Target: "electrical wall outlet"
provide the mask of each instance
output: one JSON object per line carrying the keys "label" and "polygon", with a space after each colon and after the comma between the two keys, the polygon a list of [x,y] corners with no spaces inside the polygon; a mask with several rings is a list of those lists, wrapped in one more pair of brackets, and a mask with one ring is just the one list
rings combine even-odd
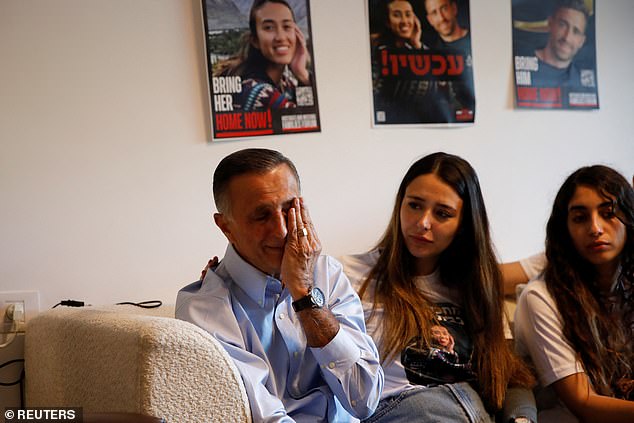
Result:
{"label": "electrical wall outlet", "polygon": [[16,331],[23,332],[26,324],[29,320],[39,313],[39,291],[5,291],[0,293],[0,333],[7,333]]}
{"label": "electrical wall outlet", "polygon": [[7,319],[11,321],[15,321],[19,323],[25,323],[25,312],[24,314],[25,309],[24,302],[20,301],[19,302],[11,303],[8,306],[5,313]]}

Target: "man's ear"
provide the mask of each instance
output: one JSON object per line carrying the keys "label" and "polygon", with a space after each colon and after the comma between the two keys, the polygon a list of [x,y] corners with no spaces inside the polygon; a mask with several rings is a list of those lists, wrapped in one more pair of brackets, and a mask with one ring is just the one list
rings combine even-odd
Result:
{"label": "man's ear", "polygon": [[223,233],[229,241],[231,243],[233,243],[232,235],[230,226],[230,221],[227,216],[221,213],[215,213],[213,215],[215,223],[218,227]]}

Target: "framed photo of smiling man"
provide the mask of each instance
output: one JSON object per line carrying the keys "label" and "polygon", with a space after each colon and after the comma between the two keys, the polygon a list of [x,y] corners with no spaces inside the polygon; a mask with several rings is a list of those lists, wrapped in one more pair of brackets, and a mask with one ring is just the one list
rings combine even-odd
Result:
{"label": "framed photo of smiling man", "polygon": [[516,105],[521,108],[571,109],[599,109],[595,34],[596,0],[512,0],[513,32],[513,44],[516,90]]}
{"label": "framed photo of smiling man", "polygon": [[212,118],[213,140],[303,132],[315,132],[320,130],[320,125],[312,49],[309,0],[202,0],[209,81],[210,106]]}

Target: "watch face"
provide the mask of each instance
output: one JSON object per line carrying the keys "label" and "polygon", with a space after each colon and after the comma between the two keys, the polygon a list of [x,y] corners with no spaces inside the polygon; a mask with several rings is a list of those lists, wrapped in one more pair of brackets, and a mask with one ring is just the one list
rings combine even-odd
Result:
{"label": "watch face", "polygon": [[323,307],[325,303],[325,297],[323,293],[320,289],[315,287],[311,291],[311,295],[315,304],[319,307]]}

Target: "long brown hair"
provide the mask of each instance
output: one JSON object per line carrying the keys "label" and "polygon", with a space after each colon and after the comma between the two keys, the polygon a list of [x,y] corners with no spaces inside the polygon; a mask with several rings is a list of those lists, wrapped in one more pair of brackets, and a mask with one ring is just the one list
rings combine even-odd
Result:
{"label": "long brown hair", "polygon": [[501,410],[508,384],[529,387],[533,382],[532,375],[520,359],[513,354],[504,336],[504,314],[502,281],[490,236],[488,219],[477,176],[470,164],[460,157],[444,153],[435,153],[420,159],[411,166],[400,184],[389,225],[377,246],[380,253],[377,262],[364,281],[359,293],[361,298],[373,283],[375,283],[373,311],[379,306],[384,308],[383,335],[379,342],[382,362],[389,362],[403,349],[412,337],[421,336],[428,344],[431,338],[430,329],[435,316],[429,300],[415,286],[415,259],[408,251],[401,231],[400,210],[407,187],[416,177],[427,174],[434,174],[451,187],[463,201],[462,217],[459,229],[452,243],[442,254],[439,261],[439,269],[441,282],[461,293],[467,328],[473,342],[473,369],[477,377],[479,392],[488,410]]}
{"label": "long brown hair", "polygon": [[381,43],[386,43],[389,45],[395,45],[402,39],[392,31],[389,23],[390,13],[389,6],[396,1],[404,1],[409,3],[415,16],[418,17],[415,10],[415,6],[412,0],[384,0],[378,3],[378,14],[381,18],[380,24],[378,26],[379,31],[374,34],[374,39]]}
{"label": "long brown hair", "polygon": [[[546,230],[546,254],[548,261],[544,277],[549,291],[555,300],[562,318],[564,335],[574,347],[595,390],[600,394],[633,400],[634,376],[634,346],[633,337],[634,311],[632,291],[634,282],[634,190],[623,176],[611,168],[600,165],[581,168],[568,177],[557,194]],[[613,203],[613,213],[626,227],[625,245],[620,257],[621,270],[617,277],[626,291],[621,292],[622,309],[619,316],[609,311],[601,298],[601,294],[596,282],[598,274],[596,268],[581,256],[574,246],[567,224],[569,204],[579,185],[594,189],[600,195]]]}

